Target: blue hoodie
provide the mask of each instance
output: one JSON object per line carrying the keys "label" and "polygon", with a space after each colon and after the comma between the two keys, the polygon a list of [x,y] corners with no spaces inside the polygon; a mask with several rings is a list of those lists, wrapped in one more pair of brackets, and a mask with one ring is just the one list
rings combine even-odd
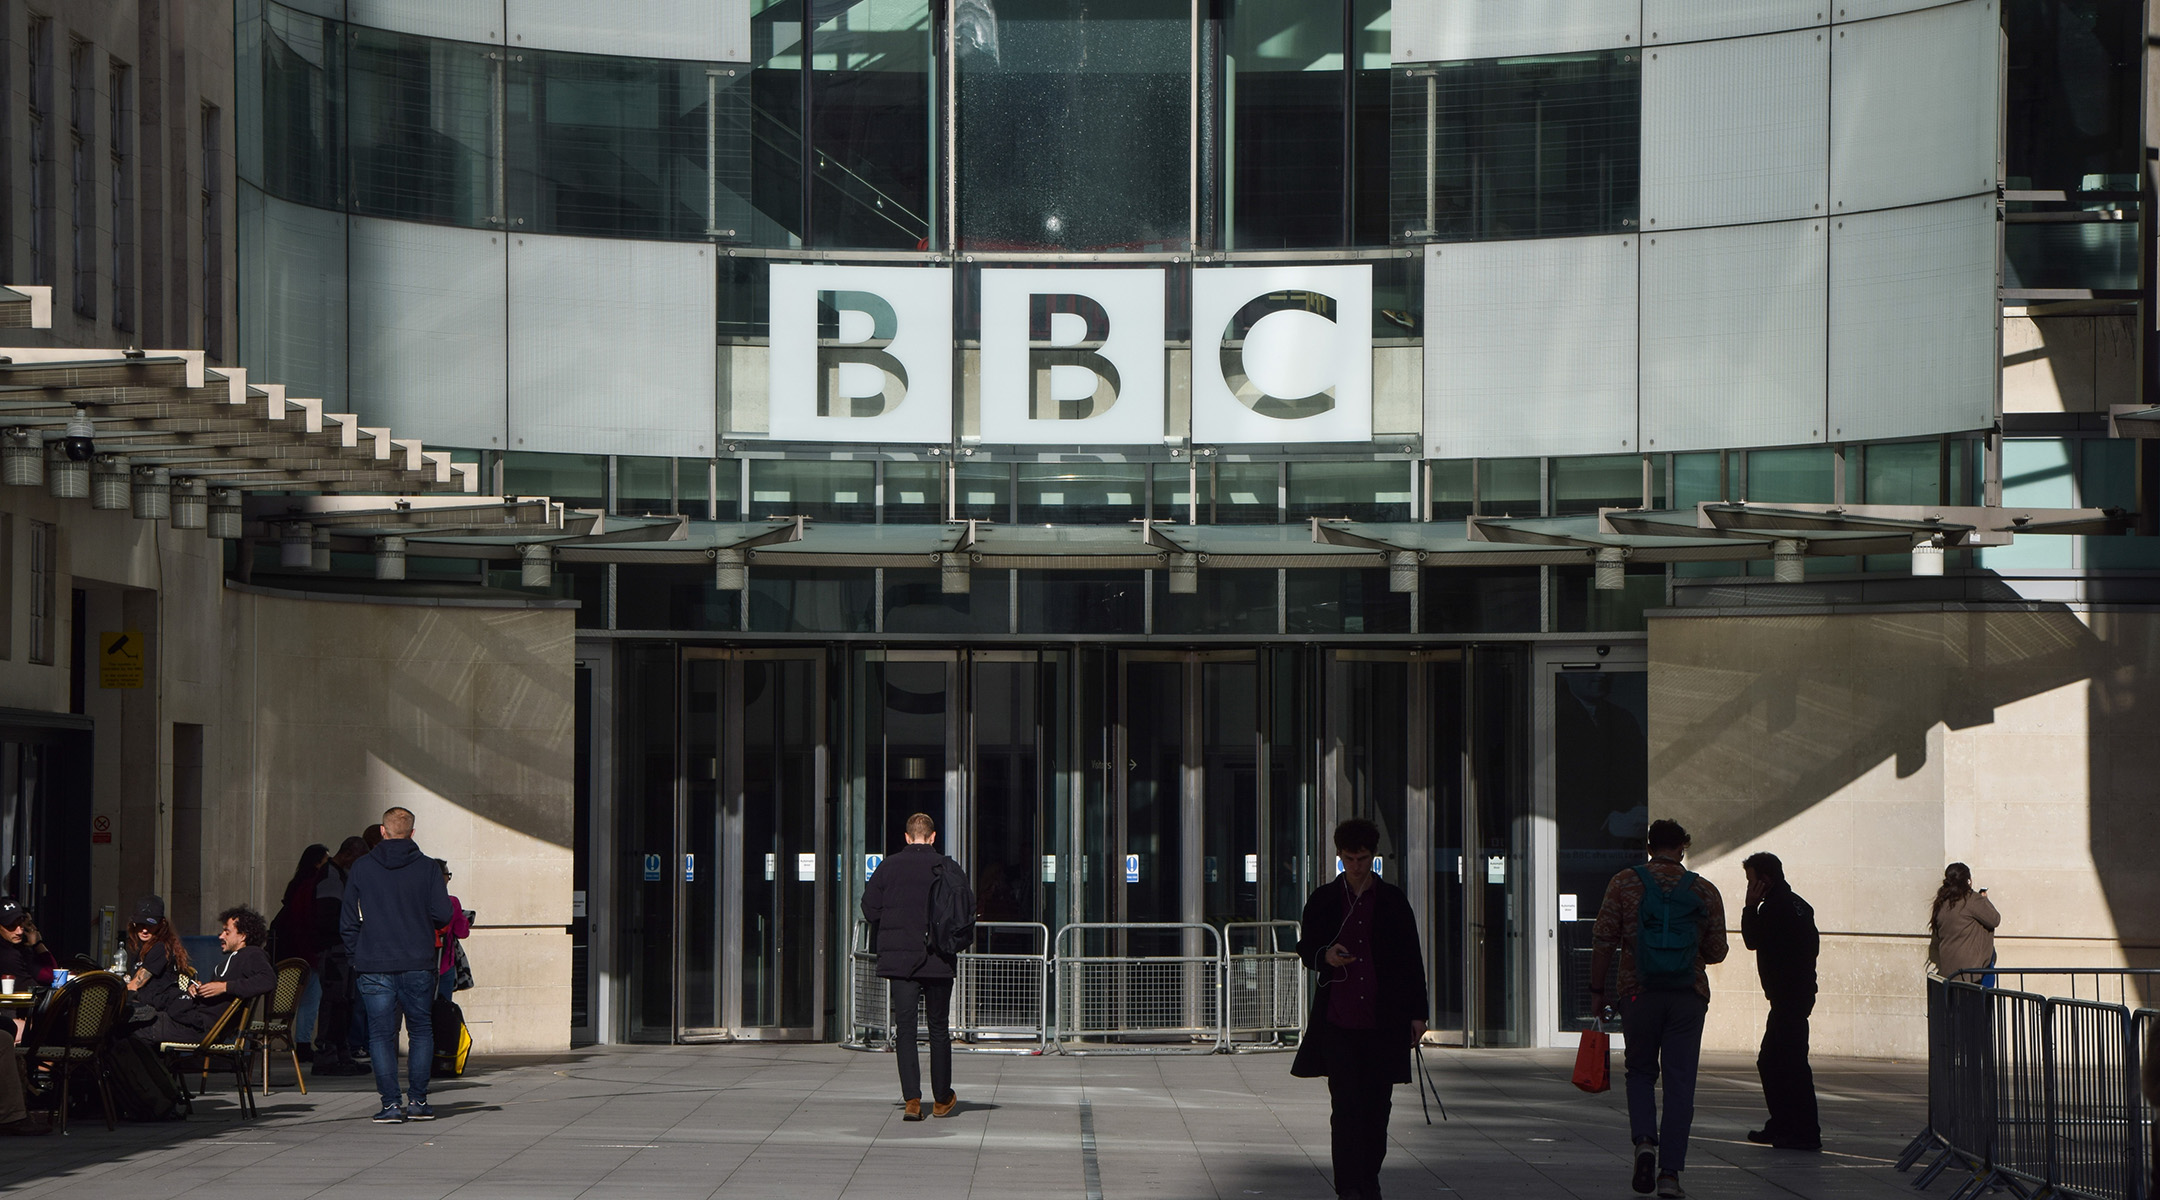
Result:
{"label": "blue hoodie", "polygon": [[356,972],[370,974],[437,970],[437,930],[449,925],[454,914],[441,869],[409,838],[386,839],[353,864],[343,895],[340,931]]}

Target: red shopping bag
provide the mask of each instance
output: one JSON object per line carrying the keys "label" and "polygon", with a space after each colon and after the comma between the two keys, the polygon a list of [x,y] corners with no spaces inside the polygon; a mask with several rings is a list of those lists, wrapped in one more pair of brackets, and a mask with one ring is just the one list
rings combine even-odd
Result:
{"label": "red shopping bag", "polygon": [[1588,1093],[1602,1093],[1610,1089],[1609,1063],[1610,1055],[1610,1037],[1600,1027],[1582,1033],[1572,1080],[1575,1086]]}

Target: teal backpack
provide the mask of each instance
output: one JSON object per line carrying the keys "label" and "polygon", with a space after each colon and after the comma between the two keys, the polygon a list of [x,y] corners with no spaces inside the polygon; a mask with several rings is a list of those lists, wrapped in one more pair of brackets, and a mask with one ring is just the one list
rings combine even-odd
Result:
{"label": "teal backpack", "polygon": [[1647,864],[1634,867],[1644,884],[1635,949],[1635,965],[1641,988],[1646,991],[1677,991],[1693,989],[1704,906],[1700,893],[1692,886],[1698,875],[1688,871],[1667,892]]}

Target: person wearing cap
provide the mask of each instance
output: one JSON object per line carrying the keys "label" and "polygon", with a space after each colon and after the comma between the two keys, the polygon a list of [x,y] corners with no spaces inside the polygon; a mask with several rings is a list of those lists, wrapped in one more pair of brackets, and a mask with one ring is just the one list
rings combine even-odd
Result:
{"label": "person wearing cap", "polygon": [[[0,901],[0,978],[13,978],[19,991],[50,985],[58,961],[44,943],[34,920],[26,910],[13,901]],[[19,1017],[14,1020],[15,1037],[19,1040],[26,1021]]]}
{"label": "person wearing cap", "polygon": [[154,1046],[164,1042],[193,1043],[208,1031],[222,1012],[235,1000],[251,1000],[270,992],[275,986],[275,969],[263,947],[269,933],[264,918],[248,906],[235,906],[219,914],[221,958],[186,989],[186,994],[148,1026],[134,1031],[132,1035]]}
{"label": "person wearing cap", "polygon": [[128,927],[123,947],[123,966],[127,987],[136,1001],[161,1013],[181,998],[184,978],[193,973],[193,966],[175,928],[167,921],[164,902],[159,896],[149,895],[138,901]]}

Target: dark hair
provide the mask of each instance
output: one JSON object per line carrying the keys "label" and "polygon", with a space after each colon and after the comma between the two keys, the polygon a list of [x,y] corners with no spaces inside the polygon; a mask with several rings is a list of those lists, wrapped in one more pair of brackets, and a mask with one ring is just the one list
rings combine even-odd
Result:
{"label": "dark hair", "polygon": [[1349,853],[1359,851],[1377,851],[1381,834],[1374,822],[1364,818],[1353,817],[1339,823],[1333,833],[1333,843],[1338,853]]}
{"label": "dark hair", "polygon": [[452,872],[447,860],[440,858],[431,859],[436,866],[440,869],[446,880],[451,876]]}
{"label": "dark hair", "polygon": [[1784,874],[1781,861],[1775,854],[1767,852],[1758,852],[1743,860],[1743,869],[1760,875],[1777,882],[1784,882]]}
{"label": "dark hair", "polygon": [[1953,862],[1945,869],[1943,881],[1936,894],[1932,905],[1929,925],[1931,937],[1939,933],[1939,916],[1945,905],[1959,901],[1973,894],[1970,868],[1962,862]]}
{"label": "dark hair", "polygon": [[1675,820],[1661,819],[1651,823],[1647,830],[1646,843],[1647,849],[1653,853],[1662,850],[1683,850],[1691,844],[1691,835]]}
{"label": "dark hair", "polygon": [[920,838],[935,834],[936,826],[934,820],[928,814],[917,812],[908,818],[905,826],[906,836]]}
{"label": "dark hair", "polygon": [[310,845],[302,852],[294,873],[287,885],[286,892],[290,893],[293,887],[317,876],[330,856],[329,848],[319,843]]}
{"label": "dark hair", "polygon": [[264,918],[252,908],[242,905],[223,910],[218,917],[220,926],[229,921],[233,923],[235,930],[241,934],[248,946],[261,947],[267,939],[268,931]]}
{"label": "dark hair", "polygon": [[350,865],[353,861],[367,853],[370,847],[362,838],[355,836],[344,839],[334,858],[341,867]]}
{"label": "dark hair", "polygon": [[385,838],[381,825],[369,825],[360,836],[366,848],[371,850]]}

